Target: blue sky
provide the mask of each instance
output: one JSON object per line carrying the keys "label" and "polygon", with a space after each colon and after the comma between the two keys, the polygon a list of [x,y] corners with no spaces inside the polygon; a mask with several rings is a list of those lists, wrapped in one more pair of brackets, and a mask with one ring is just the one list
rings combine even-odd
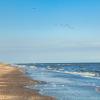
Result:
{"label": "blue sky", "polygon": [[31,62],[83,62],[99,62],[100,60],[100,0],[0,0],[0,61],[12,63]]}

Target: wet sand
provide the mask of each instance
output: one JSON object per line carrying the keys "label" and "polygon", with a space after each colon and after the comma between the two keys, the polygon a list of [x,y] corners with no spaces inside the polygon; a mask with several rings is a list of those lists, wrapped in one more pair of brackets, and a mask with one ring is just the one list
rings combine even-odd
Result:
{"label": "wet sand", "polygon": [[38,81],[34,80],[31,79],[25,76],[20,69],[13,67],[11,67],[11,65],[4,64],[0,64],[0,100],[56,100],[52,97],[46,96],[41,95],[37,92],[27,88],[24,87],[26,86],[31,85],[35,84],[34,85],[39,83]]}

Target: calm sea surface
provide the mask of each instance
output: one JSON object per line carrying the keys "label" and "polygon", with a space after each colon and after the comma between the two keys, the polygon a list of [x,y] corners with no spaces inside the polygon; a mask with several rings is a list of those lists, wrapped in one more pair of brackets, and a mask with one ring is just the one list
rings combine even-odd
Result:
{"label": "calm sea surface", "polygon": [[53,96],[57,98],[57,100],[100,100],[100,63],[66,63],[40,63],[36,64],[18,64],[18,67],[24,68],[25,70],[26,75],[27,75],[33,79],[39,80],[44,82],[41,82],[43,83],[34,86],[30,86],[27,88],[30,88],[38,90],[39,92],[40,93],[44,95]]}

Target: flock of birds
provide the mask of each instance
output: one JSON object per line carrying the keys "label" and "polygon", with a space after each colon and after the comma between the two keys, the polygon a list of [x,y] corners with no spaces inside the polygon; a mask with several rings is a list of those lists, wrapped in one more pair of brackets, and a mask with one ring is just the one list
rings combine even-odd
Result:
{"label": "flock of birds", "polygon": [[[66,28],[72,30],[74,29],[74,27],[67,23],[65,24],[55,24],[55,26],[60,26],[58,27]],[[31,9],[34,11],[38,11],[38,9],[34,7],[34,8]]]}

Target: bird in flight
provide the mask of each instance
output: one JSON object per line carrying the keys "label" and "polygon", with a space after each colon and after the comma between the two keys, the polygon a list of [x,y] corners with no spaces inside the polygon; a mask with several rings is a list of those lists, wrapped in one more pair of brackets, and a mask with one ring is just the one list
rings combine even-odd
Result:
{"label": "bird in flight", "polygon": [[34,8],[31,9],[36,10],[35,6]]}
{"label": "bird in flight", "polygon": [[74,27],[73,27],[69,24],[59,24],[56,26],[59,26],[63,28],[74,29]]}

